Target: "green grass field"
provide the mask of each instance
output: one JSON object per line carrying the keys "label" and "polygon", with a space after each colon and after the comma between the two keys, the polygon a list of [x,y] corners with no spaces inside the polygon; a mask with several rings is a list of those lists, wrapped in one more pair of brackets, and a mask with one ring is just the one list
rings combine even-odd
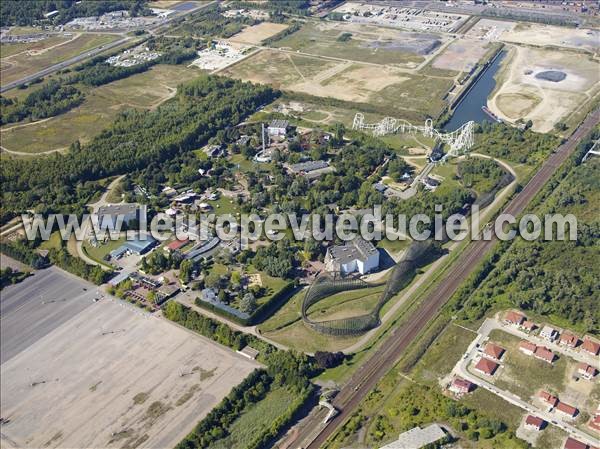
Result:
{"label": "green grass field", "polygon": [[1,64],[2,84],[9,83],[19,79],[25,76],[33,74],[45,68],[76,56],[98,46],[107,44],[119,39],[120,36],[112,34],[83,34],[63,45],[58,46],[34,56],[30,56],[24,53],[16,55],[9,60],[4,59]]}
{"label": "green grass field", "polygon": [[293,393],[287,389],[279,387],[269,392],[264,399],[248,407],[228,428],[228,436],[210,445],[210,449],[243,449],[247,447],[253,439],[261,432],[269,428],[274,420],[285,413],[293,399]]}
{"label": "green grass field", "polygon": [[112,251],[116,249],[125,243],[125,236],[121,236],[118,240],[110,240],[106,243],[100,245],[94,248],[87,240],[83,242],[83,249],[89,257],[106,265],[106,261],[104,261],[104,257]]}
{"label": "green grass field", "polygon": [[0,52],[1,58],[6,58],[23,52],[32,50],[37,51],[45,49],[61,43],[69,41],[70,37],[54,36],[37,42],[23,43],[0,44]]}
{"label": "green grass field", "polygon": [[436,384],[439,378],[449,373],[462,356],[464,352],[476,336],[476,334],[456,325],[450,324],[445,329],[428,348],[424,355],[415,366],[412,373],[413,377],[427,383]]}
{"label": "green grass field", "polygon": [[[273,47],[289,49],[295,51],[304,52],[321,56],[338,58],[370,63],[390,65],[391,64],[412,67],[423,61],[424,57],[417,54],[399,50],[376,46],[381,43],[381,28],[369,26],[362,26],[359,31],[353,26],[342,23],[336,23],[335,25],[312,22],[307,22],[300,30],[287,36],[273,44]],[[343,41],[338,39],[345,33],[351,33],[350,39]],[[398,34],[398,32],[386,30],[390,34]]]}
{"label": "green grass field", "polygon": [[76,139],[84,143],[110,125],[119,111],[129,108],[145,109],[154,107],[172,95],[177,85],[200,75],[197,70],[183,66],[158,65],[145,72],[95,88],[81,87],[86,94],[86,98],[82,105],[77,108],[44,121],[28,124],[9,125],[2,128],[2,146],[10,150],[33,154],[48,151],[68,148]]}
{"label": "green grass field", "polygon": [[499,330],[494,330],[490,335],[490,340],[505,348],[508,352],[503,358],[504,369],[500,372],[498,377],[494,382],[498,387],[508,390],[526,399],[534,395],[541,388],[554,392],[558,394],[563,391],[568,367],[573,361],[564,356],[560,356],[552,365],[524,354],[518,350],[519,338]]}

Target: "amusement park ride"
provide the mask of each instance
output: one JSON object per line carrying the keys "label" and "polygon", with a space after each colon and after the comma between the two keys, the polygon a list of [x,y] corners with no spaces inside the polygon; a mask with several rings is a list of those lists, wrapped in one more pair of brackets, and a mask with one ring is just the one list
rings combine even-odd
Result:
{"label": "amusement park ride", "polygon": [[455,157],[468,152],[474,144],[474,127],[475,123],[472,121],[467,122],[455,131],[449,132],[440,132],[434,128],[431,119],[427,119],[424,126],[416,126],[402,119],[398,119],[390,117],[386,117],[379,122],[369,124],[364,122],[364,115],[361,113],[357,113],[354,118],[352,129],[361,131],[372,130],[373,135],[379,137],[391,134],[402,133],[415,134],[419,133],[427,137],[432,138],[449,146],[449,151],[443,158]]}

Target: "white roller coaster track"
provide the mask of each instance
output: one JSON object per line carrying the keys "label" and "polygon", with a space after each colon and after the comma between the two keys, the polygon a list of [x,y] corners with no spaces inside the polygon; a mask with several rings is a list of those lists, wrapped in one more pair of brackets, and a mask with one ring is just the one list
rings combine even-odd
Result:
{"label": "white roller coaster track", "polygon": [[368,124],[364,122],[364,115],[361,113],[357,113],[354,118],[352,130],[372,130],[373,135],[379,137],[391,134],[400,133],[405,133],[414,134],[418,133],[449,145],[450,149],[446,156],[458,156],[467,152],[471,149],[474,144],[474,121],[467,122],[455,131],[446,133],[438,131],[433,127],[431,119],[427,119],[424,126],[416,126],[402,119],[398,119],[390,117],[386,117],[377,123]]}

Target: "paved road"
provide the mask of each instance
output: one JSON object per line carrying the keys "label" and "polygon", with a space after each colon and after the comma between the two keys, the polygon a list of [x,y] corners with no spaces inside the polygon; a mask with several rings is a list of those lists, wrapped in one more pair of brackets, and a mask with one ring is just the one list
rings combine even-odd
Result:
{"label": "paved road", "polygon": [[[25,77],[21,79],[7,84],[0,87],[0,94],[4,92],[30,82],[37,78],[46,76],[89,58],[97,55],[105,51],[123,44],[133,39],[132,37],[125,37],[114,42],[96,47],[79,55],[59,63],[46,68],[34,74]],[[190,14],[215,2],[210,2],[191,9],[182,11],[171,16],[163,22],[146,30],[152,34],[158,33],[163,28],[169,26],[171,21],[179,19],[188,14]]]}
{"label": "paved road", "polygon": [[100,53],[123,44],[132,39],[131,37],[125,37],[114,42],[96,47],[79,55],[48,67],[38,72],[2,86],[0,88],[0,93],[4,93],[4,92],[30,82],[34,80],[48,75],[91,57],[95,56]]}
{"label": "paved road", "polygon": [[[517,395],[509,391],[501,389],[484,379],[471,373],[467,368],[471,362],[475,363],[479,360],[483,343],[487,340],[490,332],[495,329],[499,329],[525,338],[539,343],[538,339],[521,332],[510,326],[505,326],[492,319],[486,319],[478,331],[478,335],[471,344],[467,350],[467,357],[463,357],[454,368],[453,373],[487,390],[531,414],[540,417],[552,425],[559,427],[573,437],[579,440],[592,445],[597,444],[590,435],[571,424],[565,419],[555,412],[549,412],[545,409],[537,407],[522,399]],[[563,348],[556,347],[560,352],[563,353]],[[568,356],[574,356],[570,352]]]}
{"label": "paved road", "polygon": [[[458,288],[479,265],[498,241],[494,238],[490,240],[472,241],[454,263],[443,279],[422,301],[422,305],[413,314],[403,327],[394,329],[376,351],[357,371],[342,388],[332,404],[341,412],[326,425],[321,424],[326,412],[322,410],[315,411],[313,415],[297,433],[295,438],[290,442],[288,447],[293,448],[305,447],[309,449],[318,449],[335,430],[349,418],[365,396],[389,370],[408,347],[424,329]],[[527,206],[559,167],[574,151],[576,147],[595,125],[600,123],[600,109],[591,113],[567,141],[556,150],[546,161],[525,187],[511,200],[503,212],[517,217],[525,211]]]}

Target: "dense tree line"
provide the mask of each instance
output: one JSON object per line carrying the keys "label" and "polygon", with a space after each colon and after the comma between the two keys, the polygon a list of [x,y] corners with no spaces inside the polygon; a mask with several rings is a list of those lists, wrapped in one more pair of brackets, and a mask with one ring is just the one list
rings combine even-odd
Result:
{"label": "dense tree line", "polygon": [[176,98],[152,111],[126,111],[118,115],[113,124],[98,135],[86,146],[75,142],[66,154],[57,154],[44,158],[9,160],[2,163],[0,180],[4,189],[3,207],[11,211],[18,211],[34,208],[41,212],[60,211],[80,208],[98,188],[93,182],[107,177],[142,169],[154,163],[163,163],[187,151],[200,147],[220,130],[237,124],[261,105],[272,101],[277,93],[270,88],[213,76],[203,76],[180,87]]}
{"label": "dense tree line", "polygon": [[103,270],[99,265],[89,265],[80,258],[71,256],[66,249],[66,248],[50,249],[48,256],[51,262],[55,265],[71,273],[97,285],[100,285],[106,282],[113,274],[112,272]]}
{"label": "dense tree line", "polygon": [[[120,10],[128,10],[133,17],[150,12],[145,6],[148,0],[99,0],[89,1],[67,0],[3,0],[0,10],[0,26],[4,27],[15,25],[23,26],[49,22],[59,24],[63,24],[77,17],[97,16],[108,12]],[[58,14],[49,20],[45,18],[45,14],[58,9]]]}
{"label": "dense tree line", "polygon": [[13,242],[0,242],[0,252],[36,269],[40,269],[49,266],[49,262],[47,258],[40,255],[33,249],[35,243],[31,243],[22,241],[15,241]]}
{"label": "dense tree line", "polygon": [[545,159],[560,143],[560,139],[553,135],[536,133],[530,130],[521,130],[504,124],[492,123],[485,121],[480,125],[476,125],[475,132],[475,145],[471,151],[487,154],[502,159],[518,163],[524,163],[533,165]]}
{"label": "dense tree line", "polygon": [[576,241],[543,240],[543,236],[537,240],[530,242],[519,239],[512,242],[504,242],[466,284],[461,287],[451,301],[454,313],[459,311],[462,318],[472,320],[479,319],[494,307],[517,307],[574,326],[584,332],[600,333],[600,310],[597,306],[600,300],[600,268],[597,263],[600,251],[597,243],[600,237],[600,224],[597,201],[600,184],[597,175],[599,160],[590,159],[581,165],[580,160],[600,134],[597,130],[582,142],[568,162],[561,167],[535,199],[533,204],[539,216],[548,213],[575,213],[578,219],[578,233]]}
{"label": "dense tree line", "polygon": [[493,160],[479,157],[469,157],[460,162],[457,169],[457,173],[462,183],[465,187],[474,189],[477,193],[485,193],[491,191],[501,180],[505,173],[501,166]]}
{"label": "dense tree line", "polygon": [[13,270],[11,267],[7,267],[0,270],[0,290],[10,285],[13,285],[19,283],[31,275],[27,272],[22,272],[17,270]]}
{"label": "dense tree line", "polygon": [[32,120],[38,120],[60,114],[78,106],[84,101],[85,96],[80,90],[72,86],[63,85],[60,81],[52,80],[44,86],[30,93],[22,100],[15,99],[15,100],[3,98],[0,119],[0,124],[17,122],[25,119]]}

